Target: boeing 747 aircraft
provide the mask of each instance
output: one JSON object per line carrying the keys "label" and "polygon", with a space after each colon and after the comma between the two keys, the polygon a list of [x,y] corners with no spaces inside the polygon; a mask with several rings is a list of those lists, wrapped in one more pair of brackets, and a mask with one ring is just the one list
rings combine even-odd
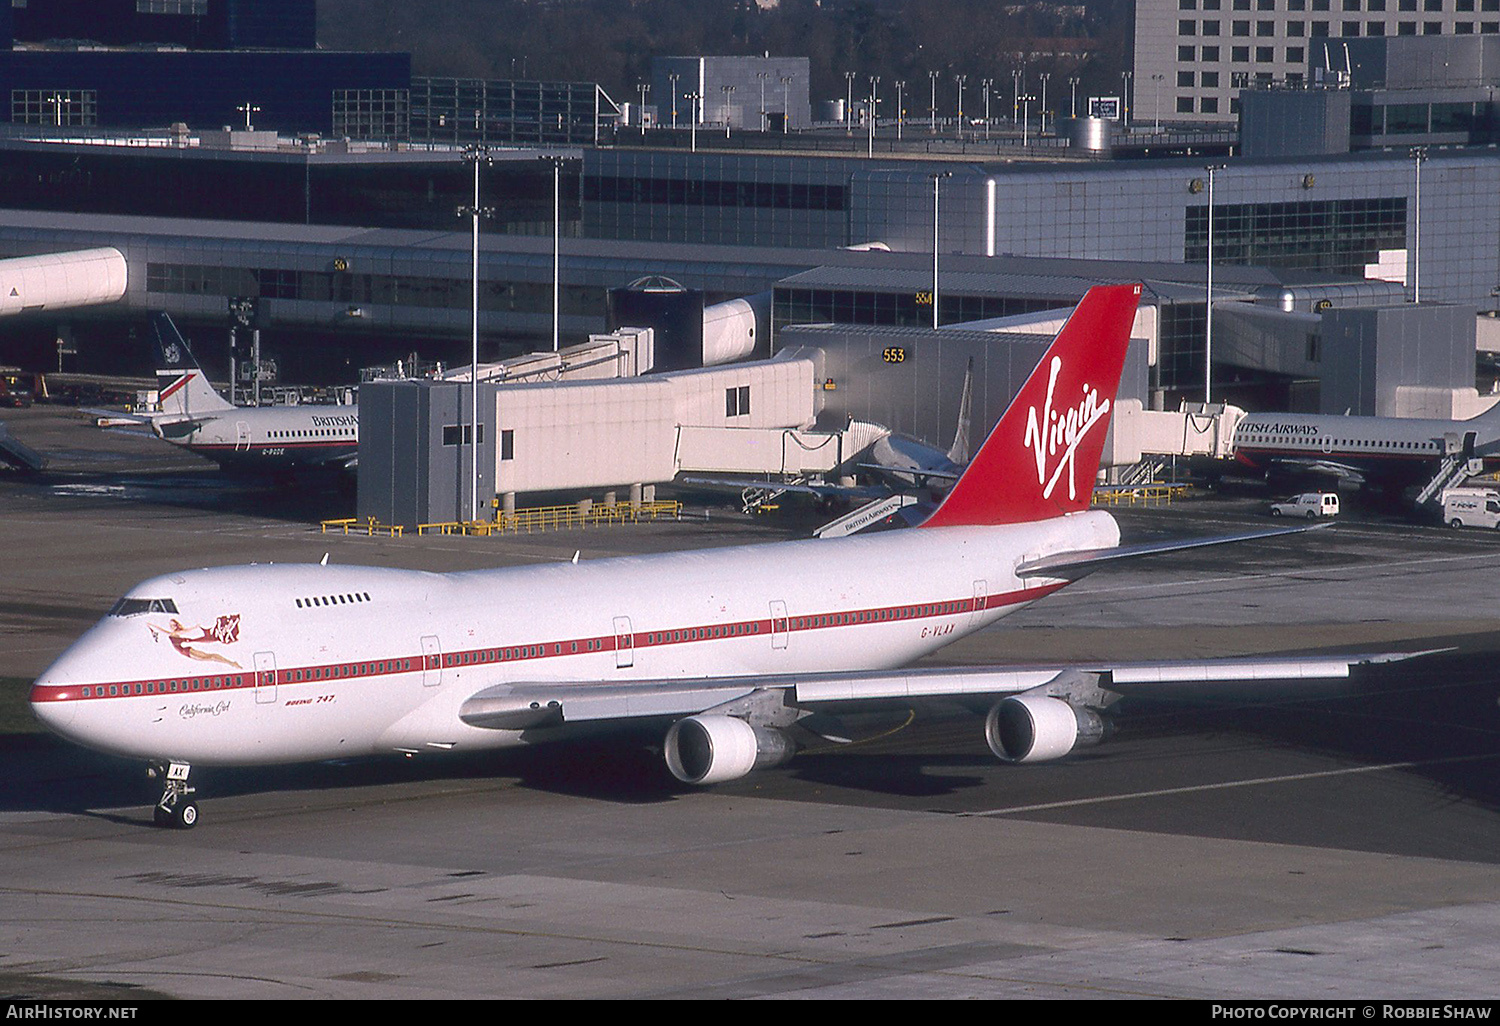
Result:
{"label": "boeing 747 aircraft", "polygon": [[927,697],[958,697],[988,706],[983,731],[996,757],[1020,764],[1055,759],[1102,738],[1108,707],[1130,686],[1223,680],[1346,676],[1364,657],[898,669],[1066,586],[1101,563],[1235,538],[1122,546],[1115,520],[1089,503],[1140,291],[1138,284],[1090,290],[936,512],[916,529],[850,537],[446,574],[354,566],[256,565],[167,573],[136,586],[34,682],[29,701],[42,723],[76,743],[149,762],[166,780],[155,814],[158,823],[189,827],[199,818],[188,777],[192,765],[258,764],[529,745],[615,725],[659,725],[668,770],[684,783],[710,785],[782,763],[795,752],[801,720],[859,703],[909,704]]}

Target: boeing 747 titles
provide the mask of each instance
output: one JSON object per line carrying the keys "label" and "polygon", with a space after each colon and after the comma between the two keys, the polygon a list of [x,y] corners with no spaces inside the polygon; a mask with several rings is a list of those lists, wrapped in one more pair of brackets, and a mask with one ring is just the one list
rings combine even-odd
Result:
{"label": "boeing 747 titles", "polygon": [[936,512],[916,529],[850,537],[446,574],[351,566],[255,565],[168,573],[135,586],[35,682],[29,698],[40,721],[75,743],[150,762],[166,782],[155,812],[157,823],[189,827],[199,818],[189,771],[194,764],[271,764],[395,753],[493,749],[552,741],[614,725],[658,724],[669,771],[682,782],[709,786],[791,758],[804,718],[861,703],[909,704],[927,697],[956,697],[988,706],[984,734],[997,757],[1018,764],[1058,758],[1103,736],[1107,709],[1132,684],[1347,676],[1353,665],[1387,657],[1335,656],[1179,662],[898,669],[1056,591],[1101,564],[1131,556],[1233,540],[1225,537],[1122,547],[1114,518],[1089,506],[1141,286],[1096,287],[1088,293]]}
{"label": "boeing 747 titles", "polygon": [[158,345],[158,410],[139,416],[159,437],[213,460],[229,471],[275,472],[314,469],[350,470],[356,465],[358,452],[358,405],[286,405],[241,408],[230,403],[215,391],[167,314],[157,312],[152,321]]}

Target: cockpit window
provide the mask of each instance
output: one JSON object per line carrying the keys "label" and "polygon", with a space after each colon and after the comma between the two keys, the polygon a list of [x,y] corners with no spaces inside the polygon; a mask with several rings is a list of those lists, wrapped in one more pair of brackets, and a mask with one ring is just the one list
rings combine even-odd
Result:
{"label": "cockpit window", "polygon": [[120,598],[110,610],[108,615],[125,617],[143,613],[168,613],[175,614],[179,612],[172,599]]}

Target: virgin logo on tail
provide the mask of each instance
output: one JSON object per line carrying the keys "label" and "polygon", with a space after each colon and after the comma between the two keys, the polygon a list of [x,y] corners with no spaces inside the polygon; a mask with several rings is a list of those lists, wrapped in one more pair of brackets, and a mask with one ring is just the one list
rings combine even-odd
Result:
{"label": "virgin logo on tail", "polygon": [[[1088,509],[1141,293],[1141,285],[1095,286],[1085,295],[939,508],[923,523],[925,527],[1014,524],[1040,521]],[[1066,474],[1068,483],[1065,492],[1058,484]]]}
{"label": "virgin logo on tail", "polygon": [[[1101,399],[1098,390],[1085,382],[1082,386],[1083,396],[1078,405],[1061,413],[1053,407],[1056,383],[1064,364],[1060,356],[1052,356],[1045,402],[1039,420],[1037,407],[1029,407],[1023,444],[1031,448],[1035,462],[1038,484],[1043,486],[1042,497],[1050,498],[1064,469],[1068,469],[1068,494],[1070,499],[1076,499],[1076,452],[1080,443],[1090,430],[1107,419],[1111,406],[1109,398]],[[1061,447],[1062,453],[1049,479],[1047,475],[1048,456],[1057,456]]]}

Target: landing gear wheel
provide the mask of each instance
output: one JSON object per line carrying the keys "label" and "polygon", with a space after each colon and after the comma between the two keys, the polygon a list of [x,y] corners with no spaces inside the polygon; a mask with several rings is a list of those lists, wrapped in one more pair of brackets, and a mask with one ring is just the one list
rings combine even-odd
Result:
{"label": "landing gear wheel", "polygon": [[149,776],[165,778],[164,790],[153,811],[153,822],[160,827],[171,827],[179,829],[190,829],[197,823],[198,811],[195,801],[190,800],[196,789],[186,784],[191,767],[185,763],[174,762],[164,765],[157,765],[150,770]]}

